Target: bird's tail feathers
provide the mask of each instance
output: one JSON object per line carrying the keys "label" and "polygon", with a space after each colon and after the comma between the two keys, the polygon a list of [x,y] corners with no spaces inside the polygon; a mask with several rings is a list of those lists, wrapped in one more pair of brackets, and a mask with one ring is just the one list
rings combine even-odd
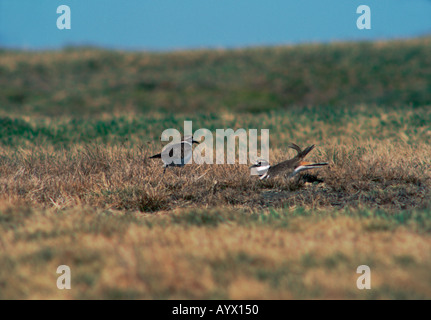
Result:
{"label": "bird's tail feathers", "polygon": [[154,155],[148,158],[150,159],[161,158],[161,153]]}

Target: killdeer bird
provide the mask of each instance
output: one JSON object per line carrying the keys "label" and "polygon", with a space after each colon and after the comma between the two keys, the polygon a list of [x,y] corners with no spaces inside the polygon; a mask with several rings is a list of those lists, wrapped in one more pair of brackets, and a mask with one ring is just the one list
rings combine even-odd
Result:
{"label": "killdeer bird", "polygon": [[161,153],[149,157],[149,159],[161,158],[164,164],[164,169],[163,173],[165,173],[167,167],[171,166],[174,167],[182,167],[189,162],[192,157],[192,147],[193,143],[199,144],[199,142],[194,140],[192,136],[185,136],[183,140],[179,143],[171,145],[164,147]]}
{"label": "killdeer bird", "polygon": [[302,161],[305,157],[316,145],[311,145],[302,151],[300,147],[293,143],[287,147],[297,150],[297,154],[294,158],[284,161],[273,166],[270,166],[266,160],[258,160],[255,164],[250,167],[250,169],[256,170],[257,174],[259,175],[261,180],[271,178],[275,176],[285,174],[289,174],[289,178],[293,177],[299,172],[311,169],[322,167],[328,165],[328,162],[314,163]]}

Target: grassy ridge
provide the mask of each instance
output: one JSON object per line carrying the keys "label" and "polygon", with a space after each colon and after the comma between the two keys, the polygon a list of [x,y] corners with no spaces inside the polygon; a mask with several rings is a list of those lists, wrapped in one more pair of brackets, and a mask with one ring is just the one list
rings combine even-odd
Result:
{"label": "grassy ridge", "polygon": [[19,114],[96,116],[102,113],[139,113],[157,110],[169,112],[194,112],[201,109],[207,112],[232,111],[260,112],[297,106],[348,106],[362,103],[394,106],[431,104],[431,38],[373,43],[348,43],[253,49],[164,53],[133,53],[113,52],[89,49],[71,49],[58,52],[34,53],[0,51],[0,104],[5,112]]}

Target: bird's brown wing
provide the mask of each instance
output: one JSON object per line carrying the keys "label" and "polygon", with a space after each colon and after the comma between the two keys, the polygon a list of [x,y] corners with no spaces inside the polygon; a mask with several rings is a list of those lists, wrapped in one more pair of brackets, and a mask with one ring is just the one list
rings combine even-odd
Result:
{"label": "bird's brown wing", "polygon": [[297,153],[296,157],[301,159],[305,157],[313,148],[314,150],[315,145],[312,145],[303,150],[297,145],[293,143],[291,143],[288,147],[293,149],[297,151]]}
{"label": "bird's brown wing", "polygon": [[284,173],[293,172],[294,168],[299,163],[300,159],[296,156],[295,158],[287,160],[286,160],[275,165],[270,167],[268,170],[268,176],[272,177],[276,175]]}
{"label": "bird's brown wing", "polygon": [[288,146],[298,152],[298,153],[294,158],[287,160],[286,160],[275,165],[270,167],[268,171],[268,175],[271,176],[277,175],[281,173],[284,173],[293,172],[294,170],[299,164],[302,160],[310,151],[314,149],[315,145],[312,145],[303,150],[298,146],[293,143]]}
{"label": "bird's brown wing", "polygon": [[297,151],[298,154],[301,154],[302,152],[301,148],[297,145],[293,143],[292,142],[289,146],[288,144],[288,148],[291,148]]}
{"label": "bird's brown wing", "polygon": [[308,153],[314,149],[315,145],[312,145],[308,147],[298,154],[298,155],[301,159],[305,158],[305,157]]}

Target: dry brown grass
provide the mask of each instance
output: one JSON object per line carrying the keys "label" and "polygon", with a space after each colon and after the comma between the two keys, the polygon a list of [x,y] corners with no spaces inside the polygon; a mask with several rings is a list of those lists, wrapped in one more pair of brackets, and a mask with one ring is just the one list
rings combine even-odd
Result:
{"label": "dry brown grass", "polygon": [[[263,182],[250,175],[246,165],[194,165],[169,169],[163,178],[160,160],[149,160],[147,156],[157,151],[154,144],[144,148],[134,148],[127,145],[73,145],[68,150],[49,146],[14,150],[2,146],[0,163],[0,299],[53,299],[165,299],[169,298],[192,299],[306,299],[313,298],[336,299],[384,299],[431,298],[431,236],[430,198],[431,168],[429,158],[431,147],[425,142],[410,144],[401,140],[371,139],[362,142],[344,135],[342,143],[337,143],[335,138],[316,148],[309,156],[310,160],[330,162],[330,167],[314,172],[325,182],[318,184],[294,183],[284,179]],[[64,263],[72,269],[72,290],[61,291],[56,288],[56,267]],[[372,290],[364,291],[356,289],[356,268],[364,263],[372,269]],[[273,163],[290,157],[293,152],[273,147],[271,154]]]}
{"label": "dry brown grass", "polygon": [[[0,299],[97,299],[101,298],[184,299],[244,299],[329,298],[380,299],[431,298],[431,177],[430,38],[411,41],[323,45],[219,51],[204,51],[161,54],[106,52],[98,50],[70,50],[48,53],[0,52]],[[282,178],[263,182],[250,175],[246,165],[192,165],[168,170],[163,177],[160,160],[146,159],[162,147],[158,140],[162,131],[168,128],[182,129],[184,120],[193,120],[193,128],[270,129],[271,163],[282,161],[295,155],[285,147],[292,141],[301,146],[318,145],[307,159],[330,162],[329,166],[314,172],[323,183],[312,184],[292,182]],[[372,290],[363,291],[356,289],[356,268],[364,263],[372,268]],[[72,290],[58,291],[56,268],[63,264],[71,266]]]}
{"label": "dry brown grass", "polygon": [[[78,208],[61,212],[54,210],[24,210],[18,214],[16,208],[3,209],[2,220],[0,287],[0,298],[61,299],[128,299],[164,299],[168,298],[191,299],[289,299],[293,298],[356,299],[431,298],[431,277],[429,271],[431,264],[431,235],[418,229],[415,223],[400,226],[386,219],[320,215],[309,217],[288,215],[265,224],[264,217],[269,218],[274,214],[251,215],[226,208],[208,211],[175,210],[170,213],[145,216],[117,211],[106,211]],[[372,290],[357,290],[356,285],[356,267],[365,264],[371,267],[372,273]],[[72,269],[72,290],[56,289],[56,267],[65,264]]]}
{"label": "dry brown grass", "polygon": [[[430,194],[431,168],[429,161],[430,146],[424,143],[413,146],[402,142],[396,144],[383,141],[369,141],[360,145],[327,145],[318,147],[308,158],[317,161],[329,161],[330,167],[314,171],[325,183],[319,184],[297,184],[285,179],[277,179],[262,183],[256,176],[250,176],[246,165],[188,165],[184,168],[169,168],[164,177],[160,160],[146,158],[156,150],[138,150],[125,147],[95,146],[75,147],[69,150],[53,150],[49,148],[25,149],[16,151],[4,150],[0,172],[0,198],[12,204],[23,204],[36,207],[63,209],[79,205],[108,209],[154,212],[186,207],[201,208],[229,206],[250,211],[261,208],[274,207],[337,208],[378,208],[392,211],[425,207]],[[273,163],[292,157],[293,153],[274,149],[272,155]]]}

